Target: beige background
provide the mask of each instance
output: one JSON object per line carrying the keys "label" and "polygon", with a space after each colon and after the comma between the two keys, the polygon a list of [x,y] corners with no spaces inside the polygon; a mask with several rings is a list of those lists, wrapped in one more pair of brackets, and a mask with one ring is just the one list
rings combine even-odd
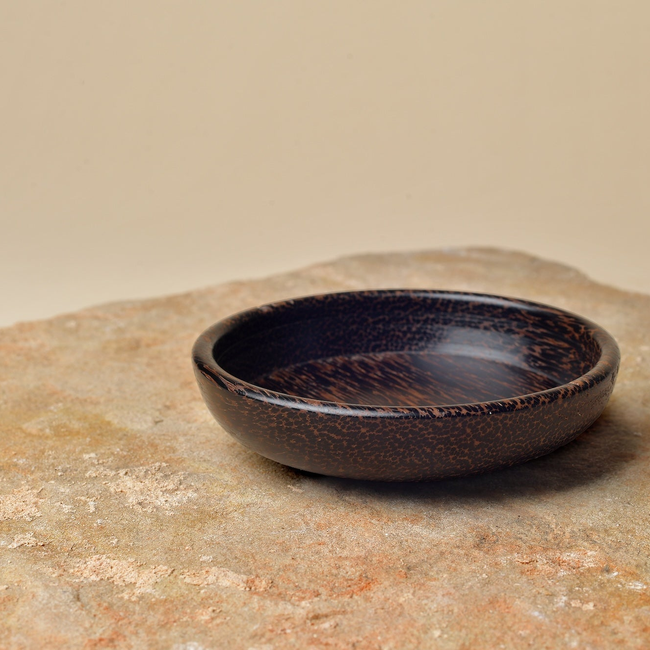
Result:
{"label": "beige background", "polygon": [[402,2],[314,1],[221,2],[99,1],[38,2],[0,2],[0,323],[36,318],[107,300],[169,293],[225,280],[266,274],[346,253],[473,244],[513,247],[573,264],[600,280],[650,292],[650,2],[636,1],[515,0]]}

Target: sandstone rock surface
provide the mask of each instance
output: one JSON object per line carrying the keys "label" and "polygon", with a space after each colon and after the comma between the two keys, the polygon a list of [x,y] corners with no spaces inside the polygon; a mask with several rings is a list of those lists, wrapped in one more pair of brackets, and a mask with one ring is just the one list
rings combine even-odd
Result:
{"label": "sandstone rock surface", "polygon": [[[516,253],[471,249],[352,257],[263,280],[234,283],[153,300],[105,305],[45,321],[21,324],[0,331],[0,648],[174,648],[178,650],[313,648],[648,648],[650,633],[650,297],[596,284],[575,270]],[[190,350],[195,337],[211,323],[231,313],[262,303],[316,292],[390,287],[474,290],[538,300],[583,314],[606,327],[619,341],[623,360],[615,393],[601,420],[573,443],[544,458],[502,472],[430,484],[371,484],[307,475],[270,462],[237,445],[209,416],[191,374]]]}

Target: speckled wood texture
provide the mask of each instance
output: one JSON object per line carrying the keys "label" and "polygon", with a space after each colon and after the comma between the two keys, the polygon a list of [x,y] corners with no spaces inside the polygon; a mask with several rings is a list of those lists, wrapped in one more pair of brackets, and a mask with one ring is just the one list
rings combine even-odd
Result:
{"label": "speckled wood texture", "polygon": [[207,405],[221,425],[247,447],[294,468],[345,478],[396,481],[441,479],[501,468],[538,457],[574,439],[592,424],[602,412],[612,392],[618,370],[620,354],[614,339],[598,325],[561,310],[529,302],[471,293],[397,290],[327,294],[261,306],[218,322],[199,337],[193,350],[196,377]]}

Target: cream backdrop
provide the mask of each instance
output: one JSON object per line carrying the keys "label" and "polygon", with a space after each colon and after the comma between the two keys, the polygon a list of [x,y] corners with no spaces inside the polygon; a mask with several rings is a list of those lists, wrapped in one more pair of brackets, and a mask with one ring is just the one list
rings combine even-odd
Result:
{"label": "cream backdrop", "polygon": [[103,301],[175,292],[221,281],[263,275],[348,253],[465,245],[507,246],[574,264],[601,281],[650,292],[650,2],[646,0],[441,0],[396,2],[344,0],[192,1],[6,0],[0,3],[0,323],[37,318]]}

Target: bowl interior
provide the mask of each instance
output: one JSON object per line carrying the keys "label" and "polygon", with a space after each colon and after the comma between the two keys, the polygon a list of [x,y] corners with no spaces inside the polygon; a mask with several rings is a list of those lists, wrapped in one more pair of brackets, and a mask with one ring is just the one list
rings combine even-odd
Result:
{"label": "bowl interior", "polygon": [[600,359],[601,349],[584,320],[553,309],[494,297],[422,292],[366,292],[312,297],[252,310],[237,317],[212,349],[215,361],[226,373],[247,383],[284,394],[346,404],[386,406],[435,406],[493,401],[543,391],[566,383],[588,372]]}

